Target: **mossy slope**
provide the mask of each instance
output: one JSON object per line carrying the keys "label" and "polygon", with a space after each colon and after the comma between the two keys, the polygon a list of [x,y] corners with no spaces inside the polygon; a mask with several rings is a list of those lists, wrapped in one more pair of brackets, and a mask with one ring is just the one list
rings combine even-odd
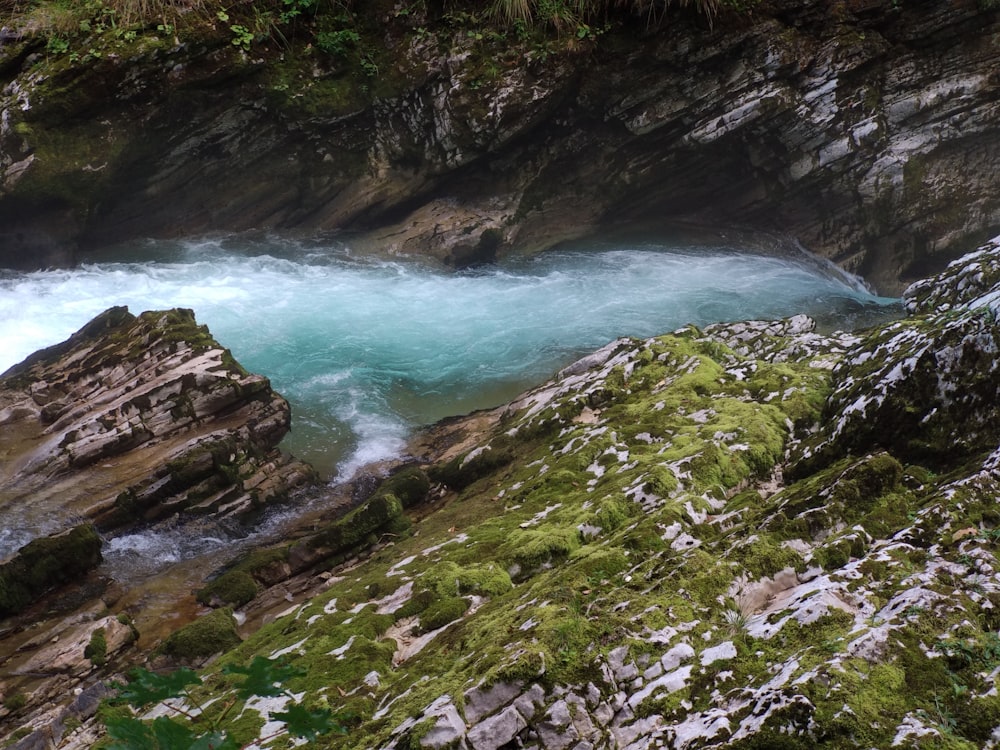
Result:
{"label": "mossy slope", "polygon": [[[499,747],[513,742],[561,749],[584,741],[595,747],[905,747],[992,748],[1000,717],[996,680],[1000,659],[1000,561],[997,557],[1000,439],[987,412],[965,417],[975,440],[956,440],[959,451],[932,451],[929,469],[909,447],[944,408],[960,429],[962,401],[894,376],[860,382],[857,369],[874,359],[875,372],[893,373],[892,355],[878,344],[906,329],[924,336],[937,367],[957,386],[984,376],[979,363],[993,351],[992,287],[941,312],[936,307],[863,336],[815,334],[806,319],[687,328],[645,341],[619,339],[509,406],[496,428],[472,451],[429,472],[454,484],[421,509],[410,534],[376,546],[361,564],[335,569],[329,590],[260,630],[222,658],[221,664],[247,661],[258,654],[289,661],[304,671],[288,687],[337,712],[352,727],[346,735],[322,737],[315,747]],[[847,391],[873,397],[888,382],[914,423],[909,434],[892,430],[878,409],[855,427],[822,419],[838,412]],[[947,358],[955,325],[991,332],[962,340],[961,357]],[[938,298],[949,288],[964,289],[954,267],[936,281]],[[992,266],[1000,257],[997,242],[978,261]]]}

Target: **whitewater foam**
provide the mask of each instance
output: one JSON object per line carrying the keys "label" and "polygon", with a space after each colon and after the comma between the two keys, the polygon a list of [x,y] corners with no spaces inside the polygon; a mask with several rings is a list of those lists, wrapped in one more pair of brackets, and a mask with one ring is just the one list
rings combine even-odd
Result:
{"label": "whitewater foam", "polygon": [[651,336],[690,323],[787,316],[804,312],[847,327],[892,305],[802,253],[777,256],[741,253],[718,247],[676,249],[650,243],[606,250],[562,250],[466,272],[446,271],[412,259],[372,260],[352,258],[345,248],[278,238],[247,240],[237,237],[175,243],[143,243],[75,269],[0,276],[0,371],[40,348],[61,341],[105,308],[125,303],[134,312],[179,306],[194,308],[198,318],[248,369],[265,374],[293,405],[293,429],[285,447],[326,472],[348,475],[366,462],[397,455],[414,426],[506,401],[581,355],[621,335]]}

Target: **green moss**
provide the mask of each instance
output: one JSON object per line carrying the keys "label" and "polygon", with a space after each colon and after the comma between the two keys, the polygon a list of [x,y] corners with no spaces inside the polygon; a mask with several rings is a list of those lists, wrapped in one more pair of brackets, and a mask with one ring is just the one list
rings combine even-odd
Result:
{"label": "green moss", "polygon": [[489,447],[471,456],[467,454],[453,459],[444,465],[431,467],[428,473],[433,481],[442,483],[453,489],[460,490],[489,475],[510,463],[514,458],[514,451],[499,440],[499,445]]}
{"label": "green moss", "polygon": [[430,490],[430,481],[426,473],[418,467],[407,467],[386,478],[376,491],[381,494],[391,494],[398,498],[402,504],[403,508],[410,508],[424,502]]}
{"label": "green moss", "polygon": [[603,579],[613,576],[629,568],[631,562],[621,549],[591,545],[587,545],[574,550],[571,554],[566,564],[589,578]]}
{"label": "green moss", "polygon": [[100,667],[105,665],[107,661],[107,647],[106,632],[104,628],[97,628],[92,634],[88,644],[84,650],[84,657],[90,660],[94,666]]}
{"label": "green moss", "polygon": [[223,574],[197,592],[196,597],[200,603],[210,606],[229,606],[237,608],[249,603],[260,591],[259,585],[250,574],[241,570],[234,570]]}
{"label": "green moss", "polygon": [[510,591],[513,587],[509,574],[497,564],[492,563],[461,566],[449,561],[438,564],[427,570],[421,578],[421,583],[436,592],[438,596],[445,597],[461,594],[476,593],[488,596],[498,596]]}
{"label": "green moss", "polygon": [[432,602],[420,615],[420,630],[426,632],[440,628],[462,617],[469,608],[470,602],[467,598],[453,596]]}
{"label": "green moss", "polygon": [[364,544],[373,543],[379,536],[387,534],[397,535],[406,531],[409,527],[409,522],[403,513],[402,503],[394,495],[386,493],[373,496],[363,505],[325,527],[308,541],[310,547],[327,549],[331,555],[349,551]]}
{"label": "green moss", "polygon": [[91,525],[83,524],[61,534],[33,540],[19,550],[13,559],[0,567],[0,616],[18,613],[33,601],[57,586],[79,579],[102,561],[100,537]]}
{"label": "green moss", "polygon": [[732,555],[732,559],[740,563],[753,579],[760,579],[764,577],[772,577],[777,573],[786,568],[791,568],[801,573],[805,568],[805,564],[801,555],[790,548],[775,542],[768,537],[762,535],[750,542],[735,549]]}
{"label": "green moss", "polygon": [[425,610],[433,603],[440,599],[440,594],[427,588],[417,592],[401,607],[394,614],[395,618],[398,620],[421,614]]}
{"label": "green moss", "polygon": [[243,712],[236,718],[226,722],[225,727],[226,733],[238,747],[245,747],[253,743],[260,735],[261,731],[265,725],[265,718],[257,711],[249,710]]}
{"label": "green moss", "polygon": [[579,533],[575,528],[555,527],[550,525],[541,528],[519,529],[510,535],[509,541],[504,545],[501,551],[505,558],[518,565],[525,571],[530,571],[555,559],[563,558],[580,546]]}
{"label": "green moss", "polygon": [[230,608],[222,608],[202,616],[168,636],[158,649],[159,652],[181,660],[202,659],[229,650],[240,643],[241,639],[236,630],[236,624]]}

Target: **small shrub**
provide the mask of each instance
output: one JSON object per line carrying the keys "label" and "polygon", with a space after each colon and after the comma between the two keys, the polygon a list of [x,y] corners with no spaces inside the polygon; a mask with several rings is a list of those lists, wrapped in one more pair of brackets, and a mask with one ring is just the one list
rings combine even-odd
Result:
{"label": "small shrub", "polygon": [[84,657],[90,660],[94,666],[100,667],[105,665],[107,661],[107,647],[106,632],[103,627],[95,630],[92,634],[89,642],[84,651]]}
{"label": "small shrub", "polygon": [[346,56],[350,50],[356,46],[360,40],[360,35],[355,31],[351,29],[342,29],[335,31],[330,31],[318,32],[316,40],[316,44],[319,49],[328,54],[333,56],[342,57]]}
{"label": "small shrub", "polygon": [[12,712],[18,711],[24,708],[27,704],[27,698],[25,694],[18,690],[3,699],[3,704],[5,708]]}

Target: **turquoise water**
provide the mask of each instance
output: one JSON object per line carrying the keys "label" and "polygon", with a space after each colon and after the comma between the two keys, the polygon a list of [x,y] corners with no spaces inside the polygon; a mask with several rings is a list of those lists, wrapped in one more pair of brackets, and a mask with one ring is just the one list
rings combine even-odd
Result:
{"label": "turquoise water", "polygon": [[293,430],[283,446],[331,476],[348,476],[363,463],[397,455],[416,426],[506,401],[578,357],[621,335],[651,336],[691,323],[811,314],[828,327],[853,327],[898,312],[896,302],[870,294],[863,286],[804,253],[767,254],[711,245],[676,247],[654,242],[578,246],[471,271],[454,272],[412,259],[358,259],[342,244],[269,239],[230,238],[143,244],[106,253],[78,269],[0,275],[0,372],[39,348],[61,341],[108,306],[126,304],[133,311],[189,306],[246,368],[266,375],[293,406]]}

